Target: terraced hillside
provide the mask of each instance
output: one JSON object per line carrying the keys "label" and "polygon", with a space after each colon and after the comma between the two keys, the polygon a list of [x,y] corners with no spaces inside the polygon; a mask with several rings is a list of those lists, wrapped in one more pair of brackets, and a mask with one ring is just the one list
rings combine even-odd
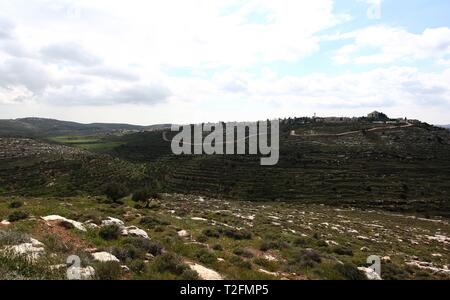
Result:
{"label": "terraced hillside", "polygon": [[[377,208],[399,211],[414,211],[428,214],[449,216],[450,210],[450,131],[418,122],[410,125],[384,126],[362,121],[354,123],[342,123],[328,124],[318,123],[294,124],[284,123],[282,127],[282,135],[279,164],[273,167],[260,167],[259,157],[247,156],[185,156],[175,157],[170,154],[170,143],[163,140],[159,132],[132,135],[124,144],[114,150],[119,157],[135,161],[148,162],[158,161],[168,167],[165,184],[168,190],[176,192],[192,192],[214,196],[222,196],[232,199],[244,199],[254,201],[274,200],[283,201],[293,201]],[[351,134],[339,135],[346,132]]]}
{"label": "terraced hillside", "polygon": [[83,194],[101,194],[103,185],[112,182],[120,182],[127,183],[132,187],[140,184],[145,179],[146,167],[134,164],[106,155],[100,155],[61,145],[47,143],[37,140],[21,138],[0,138],[0,194],[42,195],[65,196]]}

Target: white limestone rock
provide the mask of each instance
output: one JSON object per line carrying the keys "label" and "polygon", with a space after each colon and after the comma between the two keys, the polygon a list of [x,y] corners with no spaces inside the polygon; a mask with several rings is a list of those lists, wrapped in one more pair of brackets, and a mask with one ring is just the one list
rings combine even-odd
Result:
{"label": "white limestone rock", "polygon": [[0,222],[0,225],[7,226],[11,224],[9,221],[5,220],[4,220]]}
{"label": "white limestone rock", "polygon": [[118,258],[111,254],[107,252],[95,252],[97,253],[92,253],[92,258],[93,256],[94,260],[102,262],[112,262],[110,261],[116,262],[120,262],[120,260]]}
{"label": "white limestone rock", "polygon": [[94,278],[95,274],[95,270],[93,267],[89,266],[85,268],[77,267],[70,267],[67,271],[67,278],[70,280],[89,280]]}
{"label": "white limestone rock", "polygon": [[71,224],[77,229],[81,231],[87,231],[84,225],[80,222],[68,219],[67,218],[56,215],[49,215],[51,216],[42,217],[43,220],[48,222],[55,221],[62,221],[67,222]]}
{"label": "white limestone rock", "polygon": [[223,277],[217,272],[211,269],[205,267],[201,265],[193,263],[188,263],[188,265],[191,269],[192,270],[198,273],[199,277],[203,280],[223,280]]}
{"label": "white limestone rock", "polygon": [[107,219],[102,221],[102,226],[108,226],[115,225],[119,227],[123,227],[125,225],[124,222],[116,218],[108,217]]}
{"label": "white limestone rock", "polygon": [[17,255],[24,256],[29,259],[34,261],[38,259],[45,253],[44,244],[35,239],[31,238],[29,242],[16,245],[12,246],[8,246],[4,248],[5,251],[14,255]]}
{"label": "white limestone rock", "polygon": [[124,236],[133,236],[140,237],[146,239],[150,239],[146,231],[135,226],[129,226],[131,227],[127,227],[123,228],[121,234]]}
{"label": "white limestone rock", "polygon": [[358,270],[362,271],[366,276],[368,280],[382,280],[382,279],[373,269],[364,267],[358,267]]}
{"label": "white limestone rock", "polygon": [[179,237],[183,238],[187,238],[190,237],[190,233],[189,232],[185,230],[180,230],[182,231],[178,231],[178,233],[177,233]]}

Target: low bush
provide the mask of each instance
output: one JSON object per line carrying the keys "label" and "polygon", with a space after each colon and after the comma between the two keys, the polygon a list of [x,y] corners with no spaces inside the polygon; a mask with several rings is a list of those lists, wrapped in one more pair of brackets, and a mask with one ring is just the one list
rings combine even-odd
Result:
{"label": "low bush", "polygon": [[135,238],[131,237],[124,240],[123,243],[125,245],[131,245],[137,249],[141,250],[145,253],[149,253],[155,256],[161,255],[163,247],[157,242],[149,240],[142,238]]}
{"label": "low bush", "polygon": [[254,256],[249,250],[238,247],[234,249],[233,252],[236,255],[247,258],[252,258]]}
{"label": "low bush", "polygon": [[219,238],[220,236],[220,234],[218,230],[214,228],[207,228],[202,231],[202,234],[208,237],[213,238]]}
{"label": "low bush", "polygon": [[301,250],[293,255],[292,259],[288,262],[292,265],[296,265],[303,268],[312,267],[313,267],[317,264],[321,263],[321,257],[319,253],[313,250]]}
{"label": "low bush", "polygon": [[283,241],[278,241],[263,241],[260,246],[260,250],[264,252],[268,251],[269,250],[275,249],[279,250],[288,248],[289,246],[287,242]]}
{"label": "low bush", "polygon": [[347,263],[343,263],[345,264],[338,264],[334,267],[338,273],[343,276],[345,280],[364,280],[368,279],[366,277],[355,265]]}
{"label": "low bush", "polygon": [[133,260],[129,265],[130,269],[135,273],[137,274],[141,274],[145,271],[146,265],[144,261],[142,260]]}
{"label": "low bush", "polygon": [[167,272],[171,273],[175,275],[181,276],[186,270],[190,270],[190,269],[187,265],[183,263],[180,257],[174,254],[170,253],[165,253],[156,258],[153,264],[155,270],[161,273]]}
{"label": "low bush", "polygon": [[105,262],[96,264],[95,268],[96,272],[96,278],[99,280],[116,280],[120,279],[121,275],[121,267],[119,263],[118,262],[114,262],[110,261],[112,262]]}
{"label": "low bush", "polygon": [[208,242],[209,239],[208,236],[207,236],[203,234],[199,235],[196,239],[196,241],[200,243],[204,243]]}
{"label": "low bush", "polygon": [[182,280],[199,280],[199,276],[197,272],[196,271],[189,269],[185,269],[187,270],[184,270],[180,277],[181,277]]}
{"label": "low bush", "polygon": [[211,264],[217,261],[217,259],[216,255],[212,252],[208,250],[204,249],[200,249],[195,255],[199,262],[206,264]]}
{"label": "low bush", "polygon": [[15,209],[20,208],[24,205],[23,202],[19,201],[14,201],[10,203],[9,206],[10,209]]}
{"label": "low bush", "polygon": [[67,253],[73,250],[73,247],[63,242],[57,235],[53,234],[47,234],[42,241],[52,253],[57,252]]}
{"label": "low bush", "polygon": [[109,226],[105,226],[100,229],[99,234],[100,237],[105,240],[115,240],[119,238],[121,232],[120,228],[116,225],[107,225]]}
{"label": "low bush", "polygon": [[241,268],[246,269],[252,269],[252,264],[248,261],[245,260],[240,257],[235,255],[236,256],[232,256],[229,261],[234,265]]}
{"label": "low bush", "polygon": [[248,240],[252,238],[252,233],[246,230],[238,230],[230,228],[225,228],[221,230],[223,235],[229,238],[236,240]]}
{"label": "low bush", "polygon": [[218,251],[223,251],[223,246],[220,244],[214,244],[212,247],[213,250]]}
{"label": "low bush", "polygon": [[111,251],[112,254],[122,261],[125,262],[136,259],[141,258],[141,259],[145,257],[145,252],[142,252],[144,251],[138,249],[132,245],[126,245],[122,247],[114,247]]}
{"label": "low bush", "polygon": [[74,229],[76,227],[73,224],[67,221],[61,221],[57,224],[60,226],[68,230]]}
{"label": "low bush", "polygon": [[337,254],[340,255],[353,256],[353,252],[352,248],[344,246],[336,246],[334,247],[333,247],[332,251]]}
{"label": "low bush", "polygon": [[8,221],[10,222],[14,222],[26,219],[28,218],[29,214],[25,212],[21,211],[16,211],[12,213],[8,216]]}

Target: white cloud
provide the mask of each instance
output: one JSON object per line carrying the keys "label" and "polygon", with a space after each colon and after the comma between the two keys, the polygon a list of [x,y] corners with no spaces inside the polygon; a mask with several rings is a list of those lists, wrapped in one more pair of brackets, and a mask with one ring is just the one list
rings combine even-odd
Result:
{"label": "white cloud", "polygon": [[374,64],[386,64],[401,61],[413,61],[430,58],[437,59],[450,54],[450,29],[446,27],[425,29],[422,34],[417,34],[411,33],[401,28],[396,28],[379,25],[381,26],[374,26],[339,35],[332,39],[340,39],[344,40],[351,39],[352,43],[341,47],[336,53],[334,58],[337,63]]}
{"label": "white cloud", "polygon": [[[449,94],[450,71],[422,72],[417,68],[395,68],[397,62],[414,62],[421,59],[433,59],[440,64],[439,71],[449,66],[450,28],[429,28],[418,34],[410,33],[405,29],[379,25],[356,30],[330,37],[324,36],[322,32],[349,20],[351,16],[338,14],[333,10],[334,0],[303,1],[293,0],[213,0],[122,1],[116,0],[17,0],[0,2],[0,11],[4,17],[0,21],[0,117],[24,116],[29,114],[85,121],[120,121],[147,124],[161,122],[193,122],[225,120],[249,120],[327,112],[365,113],[374,108],[389,109],[391,113],[398,113],[426,111],[429,115],[423,117],[441,116],[443,109],[449,106]],[[327,55],[329,49],[321,49],[325,40],[339,41],[343,45],[334,55],[335,61],[341,64],[389,64],[384,69],[336,74],[310,71],[303,76],[287,76],[280,67],[275,73],[270,67],[280,62],[292,64],[309,58],[311,54]],[[181,69],[189,70],[192,75],[168,75]]]}
{"label": "white cloud", "polygon": [[78,44],[68,42],[70,43],[65,43],[53,44],[45,47],[40,51],[44,59],[49,62],[53,62],[57,64],[77,64],[85,66],[94,66],[100,64],[101,60],[97,57],[86,50]]}

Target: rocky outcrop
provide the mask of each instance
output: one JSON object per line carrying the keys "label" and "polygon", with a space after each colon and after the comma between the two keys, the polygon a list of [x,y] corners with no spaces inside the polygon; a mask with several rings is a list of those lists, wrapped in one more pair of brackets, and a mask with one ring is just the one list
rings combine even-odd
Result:
{"label": "rocky outcrop", "polygon": [[146,231],[135,226],[130,226],[126,227],[124,222],[121,220],[116,218],[108,217],[107,219],[102,221],[102,226],[109,226],[114,225],[119,227],[123,236],[134,236],[143,238],[148,239],[150,239],[147,232]]}
{"label": "rocky outcrop", "polygon": [[373,269],[364,267],[358,267],[358,270],[362,271],[364,273],[368,280],[382,280],[378,273],[376,273]]}
{"label": "rocky outcrop", "polygon": [[119,227],[124,227],[124,222],[116,218],[108,217],[107,219],[102,221],[102,226],[108,226],[115,225]]}
{"label": "rocky outcrop", "polygon": [[92,253],[92,258],[93,256],[94,260],[101,262],[111,262],[111,261],[115,262],[119,262],[119,259],[113,255],[107,252],[95,252],[97,253]]}
{"label": "rocky outcrop", "polygon": [[205,267],[201,265],[194,263],[188,263],[190,262],[187,263],[191,270],[192,270],[198,273],[199,277],[203,280],[223,280],[223,278],[220,274],[213,270]]}
{"label": "rocky outcrop", "polygon": [[126,227],[122,228],[122,230],[121,234],[125,236],[133,236],[149,239],[147,232],[139,228],[134,226],[129,226],[131,227]]}
{"label": "rocky outcrop", "polygon": [[77,229],[81,231],[87,231],[84,225],[80,222],[79,222],[72,220],[56,215],[49,215],[51,216],[43,217],[42,218],[43,220],[49,222],[56,221],[60,221],[66,222],[71,224]]}
{"label": "rocky outcrop", "polygon": [[190,237],[190,233],[186,230],[181,230],[177,232],[178,236],[182,238],[186,238]]}
{"label": "rocky outcrop", "polygon": [[23,243],[18,245],[10,246],[5,247],[4,250],[8,253],[12,254],[13,255],[18,255],[23,256],[33,261],[38,259],[45,253],[44,244],[35,239],[31,238],[29,242]]}

